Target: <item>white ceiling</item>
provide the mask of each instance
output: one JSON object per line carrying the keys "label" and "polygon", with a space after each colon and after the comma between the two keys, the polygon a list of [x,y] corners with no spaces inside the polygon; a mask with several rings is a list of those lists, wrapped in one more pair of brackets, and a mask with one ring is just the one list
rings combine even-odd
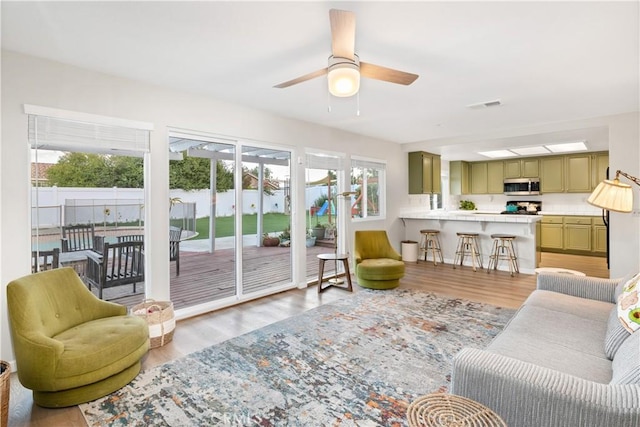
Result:
{"label": "white ceiling", "polygon": [[[2,48],[120,76],[197,93],[289,117],[401,143],[479,134],[548,123],[583,119],[639,110],[639,2],[371,2],[12,2],[2,1]],[[274,85],[327,66],[331,45],[328,10],[333,7],[356,12],[356,51],[363,61],[420,74],[418,81],[407,87],[363,78],[359,98],[360,116],[356,116],[356,97],[330,100],[332,112],[328,112],[326,78],[319,78],[285,89],[274,89]],[[562,138],[587,139],[591,150],[607,149],[606,129],[599,128],[545,135],[542,139],[563,142]],[[536,144],[540,138],[524,137],[506,140],[478,141],[476,149]],[[470,156],[468,147],[438,148],[452,159]],[[503,106],[472,110],[466,105],[500,99]]]}

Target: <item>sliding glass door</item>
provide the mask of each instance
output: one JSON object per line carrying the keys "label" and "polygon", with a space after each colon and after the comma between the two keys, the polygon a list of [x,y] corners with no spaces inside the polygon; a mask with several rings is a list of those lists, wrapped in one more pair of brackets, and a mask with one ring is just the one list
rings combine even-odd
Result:
{"label": "sliding glass door", "polygon": [[292,283],[292,266],[290,246],[291,215],[291,197],[289,184],[291,151],[243,144],[238,141],[193,133],[171,132],[169,141],[170,163],[171,228],[182,228],[179,246],[179,259],[171,262],[171,298],[177,309],[214,301],[231,302],[252,294],[264,294]]}

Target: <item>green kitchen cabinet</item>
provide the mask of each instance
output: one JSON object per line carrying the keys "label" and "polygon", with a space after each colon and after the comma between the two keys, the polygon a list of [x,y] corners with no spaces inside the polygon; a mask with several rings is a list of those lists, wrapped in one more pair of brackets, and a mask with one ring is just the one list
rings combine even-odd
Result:
{"label": "green kitchen cabinet", "polygon": [[564,217],[565,230],[564,235],[565,240],[564,245],[564,249],[568,251],[592,251],[592,221],[591,217],[583,216],[570,216],[568,217]]}
{"label": "green kitchen cabinet", "polygon": [[564,192],[564,157],[559,156],[557,157],[544,157],[540,158],[540,177],[541,193],[559,193]]}
{"label": "green kitchen cabinet", "polygon": [[486,194],[488,190],[488,167],[487,162],[475,162],[471,164],[471,194]]}
{"label": "green kitchen cabinet", "polygon": [[[602,152],[593,154],[592,161],[592,190],[601,182],[606,179],[606,175],[609,164],[609,156],[608,152]],[[615,171],[610,171],[609,177],[612,179],[615,177]]]}
{"label": "green kitchen cabinet", "polygon": [[549,217],[545,216],[542,220],[540,226],[540,245],[543,250],[548,249],[564,250],[564,227],[562,223],[562,217],[560,216],[554,218],[559,218],[559,222],[555,221],[545,221]]}
{"label": "green kitchen cabinet", "polygon": [[462,161],[451,161],[449,164],[450,188],[450,195],[464,195],[469,194],[469,163]]}
{"label": "green kitchen cabinet", "polygon": [[502,194],[504,191],[504,166],[502,161],[492,161],[487,163],[487,193],[492,194]]}
{"label": "green kitchen cabinet", "polygon": [[607,230],[604,224],[602,217],[593,217],[592,235],[593,239],[592,250],[597,253],[606,254],[607,248]]}
{"label": "green kitchen cabinet", "polygon": [[408,152],[409,194],[437,194],[441,193],[441,175],[440,156],[425,152]]}
{"label": "green kitchen cabinet", "polygon": [[568,155],[565,157],[566,175],[566,192],[587,193],[592,191],[592,175],[591,164],[592,154],[580,154],[578,155]]}
{"label": "green kitchen cabinet", "polygon": [[540,173],[539,170],[539,159],[535,158],[525,158],[523,159],[510,159],[504,161],[504,178],[538,178]]}

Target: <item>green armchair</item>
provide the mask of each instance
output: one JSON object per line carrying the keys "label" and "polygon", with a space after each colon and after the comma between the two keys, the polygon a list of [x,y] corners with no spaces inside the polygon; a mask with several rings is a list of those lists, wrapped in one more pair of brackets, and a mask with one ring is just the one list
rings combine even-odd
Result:
{"label": "green armchair", "polygon": [[399,286],[399,279],[403,277],[405,272],[405,265],[401,258],[400,254],[392,247],[384,230],[373,230],[369,231],[355,231],[355,248],[354,252],[356,277],[359,285],[363,287],[374,289],[390,289]]}
{"label": "green armchair", "polygon": [[23,386],[32,390],[35,403],[44,407],[66,407],[97,399],[119,389],[136,377],[141,367],[141,359],[149,349],[148,326],[143,318],[127,315],[127,307],[100,300],[90,292],[72,268],[61,268],[28,275],[10,282],[7,287],[7,300],[11,334],[16,360],[19,379]]}

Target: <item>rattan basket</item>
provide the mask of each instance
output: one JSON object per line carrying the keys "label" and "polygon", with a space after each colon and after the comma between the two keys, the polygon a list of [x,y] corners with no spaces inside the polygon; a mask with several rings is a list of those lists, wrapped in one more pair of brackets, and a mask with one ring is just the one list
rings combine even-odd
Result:
{"label": "rattan basket", "polygon": [[150,348],[156,348],[164,345],[172,340],[175,328],[175,316],[173,308],[173,303],[169,301],[157,301],[148,299],[132,308],[132,314],[145,318],[149,327]]}
{"label": "rattan basket", "polygon": [[0,374],[0,427],[7,427],[8,423],[9,408],[10,392],[10,373],[11,375],[10,365],[6,362],[0,360],[0,371],[2,371]]}
{"label": "rattan basket", "polygon": [[506,423],[495,413],[483,405],[470,399],[455,395],[442,393],[432,393],[418,398],[409,405],[407,412],[409,427],[506,427]]}

